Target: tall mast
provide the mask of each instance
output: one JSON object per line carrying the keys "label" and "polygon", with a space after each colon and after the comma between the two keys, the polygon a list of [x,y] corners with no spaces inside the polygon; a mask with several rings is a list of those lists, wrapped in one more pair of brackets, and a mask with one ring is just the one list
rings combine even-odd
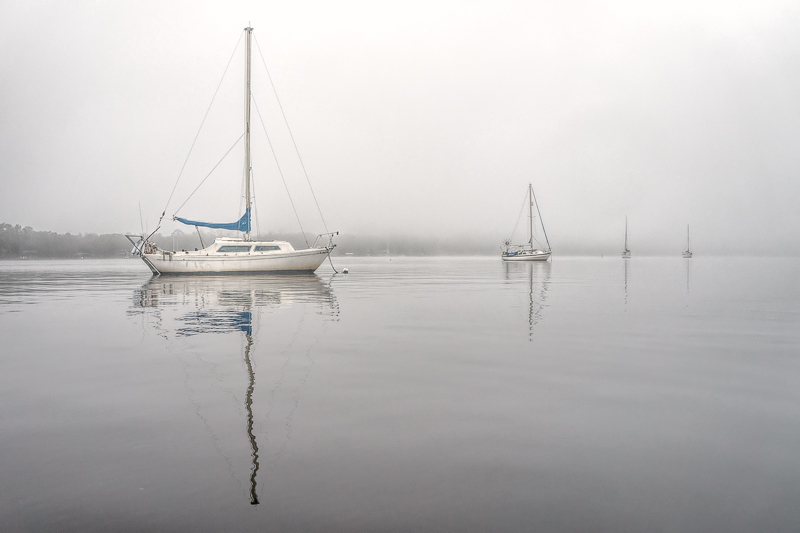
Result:
{"label": "tall mast", "polygon": [[[250,186],[251,168],[250,139],[250,115],[251,93],[251,42],[252,28],[248,26],[245,30],[247,35],[246,42],[246,84],[245,107],[245,119],[246,123],[245,142],[245,183],[246,205],[246,213],[250,214],[251,204],[251,190]],[[245,240],[250,241],[250,233],[249,229],[245,234]]]}
{"label": "tall mast", "polygon": [[535,204],[537,209],[537,213],[540,220],[540,224],[541,224],[548,248],[548,250],[551,250],[551,246],[549,244],[549,240],[547,236],[545,227],[544,226],[542,217],[538,206],[538,202],[536,199],[535,194],[532,190],[532,188],[531,187],[531,191],[533,198],[533,200]]}
{"label": "tall mast", "polygon": [[625,224],[625,244],[624,248],[626,252],[628,250],[627,243],[627,217],[626,215]]}
{"label": "tall mast", "polygon": [[689,251],[691,250],[690,243],[689,229],[689,225],[687,223],[687,251]]}
{"label": "tall mast", "polygon": [[533,218],[532,213],[533,201],[532,188],[532,184],[529,183],[529,242],[532,250],[534,249],[533,242]]}

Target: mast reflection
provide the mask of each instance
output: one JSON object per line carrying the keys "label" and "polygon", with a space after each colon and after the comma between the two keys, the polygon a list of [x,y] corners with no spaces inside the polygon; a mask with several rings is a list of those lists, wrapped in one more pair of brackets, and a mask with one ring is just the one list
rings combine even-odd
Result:
{"label": "mast reflection", "polygon": [[250,351],[253,344],[252,335],[247,333],[247,343],[245,347],[245,360],[249,381],[245,399],[245,406],[247,414],[247,432],[251,447],[252,457],[252,463],[250,481],[250,500],[251,505],[256,505],[259,503],[256,489],[257,484],[256,477],[259,467],[258,447],[253,430],[253,422],[252,399],[255,383],[255,377],[250,356]]}
{"label": "mast reflection", "polygon": [[687,261],[689,262],[686,262],[686,288],[687,296],[689,295],[690,291],[690,265],[691,261]]}
{"label": "mast reflection", "polygon": [[534,328],[541,321],[550,282],[551,268],[551,262],[504,262],[506,281],[526,279],[528,283],[528,340],[532,343]]}
{"label": "mast reflection", "polygon": [[[252,356],[259,322],[257,315],[259,310],[287,308],[295,305],[312,304],[326,320],[338,320],[339,306],[329,284],[314,274],[285,276],[268,275],[262,276],[176,276],[153,278],[133,292],[133,303],[129,315],[156,319],[149,326],[168,341],[204,334],[244,333],[245,339],[243,359],[248,381],[244,398],[247,437],[250,445],[251,456],[249,492],[251,506],[259,504],[256,479],[260,467],[253,406],[256,378]],[[169,318],[164,315],[169,310]]]}
{"label": "mast reflection", "polygon": [[623,261],[624,269],[624,309],[627,313],[628,290],[628,267],[629,261]]}

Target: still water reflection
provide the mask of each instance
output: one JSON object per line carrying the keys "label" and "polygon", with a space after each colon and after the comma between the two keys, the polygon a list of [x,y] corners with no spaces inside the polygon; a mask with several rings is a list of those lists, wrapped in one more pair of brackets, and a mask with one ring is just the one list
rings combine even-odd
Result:
{"label": "still water reflection", "polygon": [[[254,428],[253,395],[256,387],[256,373],[252,359],[261,320],[260,311],[264,309],[278,310],[292,306],[310,304],[318,309],[319,314],[330,320],[338,320],[339,308],[330,283],[313,274],[300,274],[288,276],[262,275],[238,276],[181,276],[155,277],[133,292],[133,306],[127,313],[131,316],[141,315],[143,325],[148,325],[167,341],[183,337],[226,334],[243,335],[245,340],[242,357],[245,372],[248,379],[244,396],[245,422],[245,434],[249,442],[252,461],[249,479],[249,498],[252,505],[258,505],[257,476],[260,467],[258,442]],[[291,427],[291,415],[287,419],[287,440]],[[175,311],[170,318],[169,311]],[[220,438],[214,435],[215,442]]]}
{"label": "still water reflection", "polygon": [[546,304],[547,294],[549,287],[551,268],[551,262],[532,262],[528,263],[518,262],[504,262],[505,276],[506,281],[528,279],[528,342],[533,342],[534,327],[541,321]]}
{"label": "still water reflection", "polygon": [[567,531],[795,531],[799,529],[800,461],[796,450],[800,437],[800,262],[787,258],[555,258],[549,263],[504,263],[494,258],[346,258],[349,275],[150,278],[137,261],[1,262],[0,273],[0,515],[5,530],[16,531]]}

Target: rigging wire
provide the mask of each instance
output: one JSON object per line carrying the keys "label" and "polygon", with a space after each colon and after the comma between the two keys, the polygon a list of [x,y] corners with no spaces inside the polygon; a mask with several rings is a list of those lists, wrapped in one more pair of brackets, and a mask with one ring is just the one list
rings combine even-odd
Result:
{"label": "rigging wire", "polygon": [[[544,225],[542,219],[538,204],[538,201],[536,200],[535,193],[531,187],[531,191],[533,196],[534,203],[537,209],[537,213],[539,216],[540,223],[548,246],[548,249],[551,249]],[[539,242],[540,246],[542,245]]]}
{"label": "rigging wire", "polygon": [[[517,220],[511,235],[511,239],[509,239],[513,241],[520,219],[521,221],[521,216],[525,206],[525,202],[524,200],[518,215]],[[526,194],[526,198],[527,200],[527,196]]]}
{"label": "rigging wire", "polygon": [[306,238],[304,230],[290,193],[276,154],[268,133],[259,110],[255,97],[251,95],[261,124],[266,136],[268,144],[272,153],[280,176],[282,180],[287,193],[288,197],[296,218],[300,227],[303,238],[307,246],[309,246],[308,240]]}
{"label": "rigging wire", "polygon": [[187,155],[180,172],[163,211],[161,217],[162,220],[176,189],[180,179],[181,178],[200,133],[222,83],[238,47],[245,32],[241,32],[230,58],[226,66],[222,76],[209,105]]}
{"label": "rigging wire", "polygon": [[339,272],[335,267],[332,261],[331,257],[331,253],[329,252],[327,255],[327,257],[332,268],[335,274],[339,274]]}
{"label": "rigging wire", "polygon": [[302,168],[304,174],[312,194],[326,233],[330,232],[329,231],[317,199],[312,186],[307,172],[294,137],[289,126],[288,121],[272,79],[259,45],[257,37],[254,35],[255,41],[261,58],[274,94],[280,110],[294,147]]}
{"label": "rigging wire", "polygon": [[[260,241],[261,237],[260,227],[258,213],[258,204],[256,198],[254,172],[251,180],[252,196],[251,200],[253,205],[253,216],[256,222],[256,226],[257,236]],[[251,159],[251,165],[252,163],[252,157]]]}
{"label": "rigging wire", "polygon": [[174,215],[176,215],[180,210],[197,191],[214,171],[222,162],[233,149],[245,135],[243,132],[242,134],[222,157],[214,166],[211,170],[203,179],[200,183],[192,192],[180,206],[175,210]]}

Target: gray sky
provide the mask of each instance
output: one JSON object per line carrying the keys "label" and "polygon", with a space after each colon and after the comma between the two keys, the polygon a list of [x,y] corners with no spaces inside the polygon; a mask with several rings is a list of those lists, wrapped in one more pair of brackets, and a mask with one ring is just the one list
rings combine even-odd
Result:
{"label": "gray sky", "polygon": [[[0,220],[60,232],[139,231],[139,201],[150,230],[164,207],[204,113],[243,27],[252,23],[330,229],[347,233],[503,239],[513,230],[528,180],[533,183],[553,246],[619,249],[626,213],[629,217],[631,249],[669,252],[685,245],[685,225],[691,222],[694,249],[716,251],[756,250],[800,254],[800,3],[787,1],[541,2],[41,2],[6,0],[0,4]],[[167,213],[171,215],[242,132],[242,54],[241,44]],[[276,109],[256,50],[253,90],[307,231],[323,230]],[[241,150],[239,145],[180,212],[182,216],[223,222],[236,220],[241,202]],[[254,112],[254,175],[261,231],[298,229]]]}

